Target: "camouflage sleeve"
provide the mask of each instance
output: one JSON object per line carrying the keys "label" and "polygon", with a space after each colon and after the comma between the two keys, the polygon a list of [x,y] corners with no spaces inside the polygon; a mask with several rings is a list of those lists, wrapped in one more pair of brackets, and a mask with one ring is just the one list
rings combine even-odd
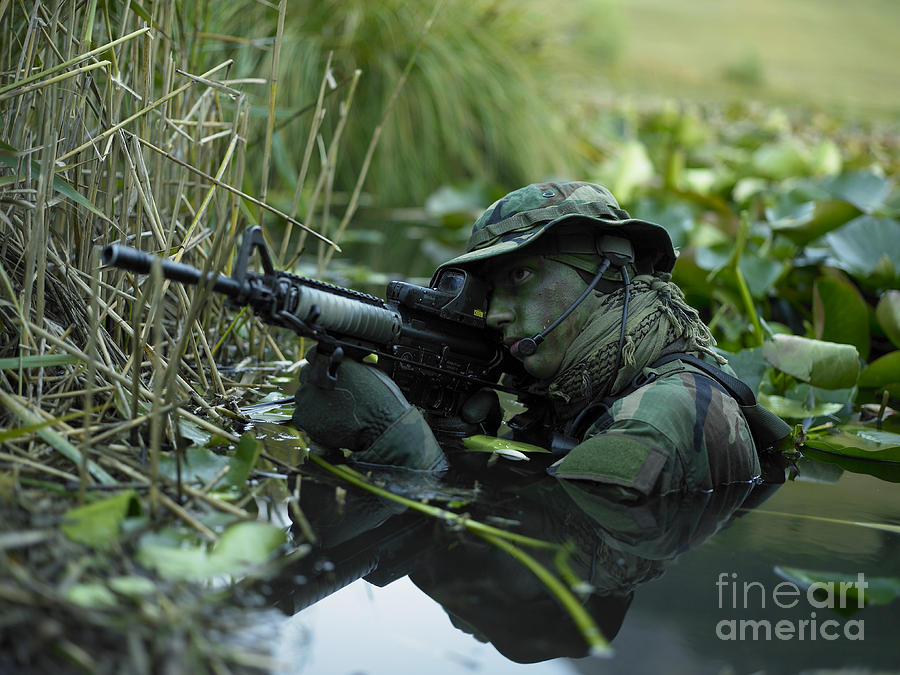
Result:
{"label": "camouflage sleeve", "polygon": [[668,492],[707,490],[719,485],[753,480],[760,475],[760,467],[750,432],[737,403],[718,383],[689,369],[678,369],[614,402],[606,413],[588,430],[583,441],[561,460],[550,468],[550,473],[560,478],[588,480],[623,488],[638,495],[663,494]]}

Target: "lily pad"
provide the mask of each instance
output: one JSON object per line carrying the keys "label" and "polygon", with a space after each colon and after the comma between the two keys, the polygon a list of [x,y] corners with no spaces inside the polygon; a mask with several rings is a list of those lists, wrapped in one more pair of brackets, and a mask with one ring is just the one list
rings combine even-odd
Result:
{"label": "lily pad", "polygon": [[887,389],[893,396],[897,396],[900,391],[900,349],[888,353],[867,365],[860,375],[859,386],[864,388]]}
{"label": "lily pad", "polygon": [[134,490],[126,490],[118,494],[83,506],[70,509],[65,513],[61,529],[68,538],[98,549],[108,549],[118,537],[123,522],[127,517],[140,515],[141,505]]}
{"label": "lily pad", "polygon": [[238,576],[248,573],[254,566],[266,561],[285,541],[285,534],[281,529],[268,523],[251,521],[238,523],[228,528],[211,551],[204,546],[186,548],[164,536],[148,535],[142,538],[137,559],[143,564],[156,570],[160,575],[169,579],[183,579],[200,580],[222,575]]}
{"label": "lily pad", "polygon": [[889,290],[882,295],[876,307],[876,314],[878,322],[885,334],[894,346],[900,348],[900,290]]}
{"label": "lily pad", "polygon": [[900,462],[900,434],[893,432],[881,430],[865,426],[845,425],[835,432],[813,435],[808,438],[805,444],[817,449],[849,457],[887,462]]}
{"label": "lily pad", "polygon": [[519,453],[549,453],[550,451],[542,447],[526,443],[484,435],[475,435],[463,438],[463,444],[466,449],[471,452],[495,452],[502,453],[506,451],[513,451]]}
{"label": "lily pad", "polygon": [[851,387],[856,384],[859,373],[859,356],[855,346],[817,340],[791,335],[775,335],[762,345],[763,355],[766,361],[778,369],[800,380],[825,389],[837,389]]}
{"label": "lily pad", "polygon": [[786,204],[768,209],[766,213],[771,229],[784,235],[799,245],[806,244],[820,236],[843,226],[860,214],[860,209],[843,200],[827,199],[820,201],[808,201],[797,204]]}
{"label": "lily pad", "polygon": [[[826,572],[779,566],[775,568],[776,574],[795,583],[803,589],[808,589],[814,585],[823,591],[823,602],[827,594],[831,596],[830,601],[838,608],[851,610],[869,605],[888,605],[900,596],[900,577],[871,577],[862,573],[849,574],[836,572]],[[840,599],[842,587],[845,594],[844,602]]]}
{"label": "lily pad", "polygon": [[831,342],[854,345],[857,349],[863,361],[869,356],[870,340],[868,306],[855,286],[840,279],[825,277],[817,280],[814,285],[813,296],[813,318],[818,339]]}
{"label": "lily pad", "polygon": [[814,406],[809,406],[802,401],[796,399],[780,396],[760,393],[757,398],[761,405],[782,418],[795,419],[802,419],[820,417],[837,414],[844,406],[840,403],[826,402],[817,402]]}
{"label": "lily pad", "polygon": [[860,171],[846,173],[834,178],[826,184],[826,189],[836,197],[847,201],[866,213],[870,213],[883,204],[890,193],[892,183],[890,179],[871,172]]}
{"label": "lily pad", "polygon": [[894,483],[900,483],[900,463],[876,461],[845,456],[825,451],[807,445],[802,448],[802,457],[814,459],[819,463],[827,463],[839,468],[844,471],[860,474],[872,475],[882,480]]}
{"label": "lily pad", "polygon": [[850,274],[866,277],[875,274],[895,278],[897,274],[897,265],[900,260],[900,222],[891,218],[880,218],[864,215],[825,235],[825,241],[830,249],[830,253],[835,263]]}

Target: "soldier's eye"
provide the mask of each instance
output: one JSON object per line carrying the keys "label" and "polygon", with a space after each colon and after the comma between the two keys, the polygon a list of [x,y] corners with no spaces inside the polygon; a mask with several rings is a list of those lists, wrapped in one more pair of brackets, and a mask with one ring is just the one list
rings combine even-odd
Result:
{"label": "soldier's eye", "polygon": [[516,267],[509,270],[508,277],[510,282],[517,285],[526,282],[532,275],[532,271],[526,267]]}

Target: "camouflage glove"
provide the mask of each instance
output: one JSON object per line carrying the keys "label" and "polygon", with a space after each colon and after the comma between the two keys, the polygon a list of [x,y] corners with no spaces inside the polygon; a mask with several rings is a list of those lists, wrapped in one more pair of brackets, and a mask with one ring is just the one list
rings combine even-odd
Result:
{"label": "camouflage glove", "polygon": [[308,433],[313,440],[325,446],[343,448],[352,451],[352,461],[369,464],[394,466],[418,470],[436,471],[447,467],[444,455],[433,434],[419,411],[409,403],[394,382],[378,369],[345,357],[333,373],[335,381],[320,387],[321,379],[313,375],[318,369],[320,373],[328,369],[328,358],[312,350],[307,356],[309,363],[301,372],[293,423]]}

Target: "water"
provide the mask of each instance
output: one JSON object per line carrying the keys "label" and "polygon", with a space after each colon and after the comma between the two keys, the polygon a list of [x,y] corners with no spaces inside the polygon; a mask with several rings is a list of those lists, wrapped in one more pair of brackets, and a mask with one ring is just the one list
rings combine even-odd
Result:
{"label": "water", "polygon": [[[792,673],[822,669],[856,668],[863,672],[897,670],[900,659],[897,631],[900,605],[900,493],[892,482],[820,461],[802,459],[796,479],[754,490],[742,485],[693,498],[664,499],[638,506],[610,502],[576,484],[528,474],[509,464],[450,481],[469,502],[456,510],[486,522],[493,518],[510,529],[552,542],[574,542],[575,551],[568,560],[574,573],[593,584],[596,593],[583,603],[611,640],[612,654],[591,657],[572,620],[522,564],[485,542],[351,488],[344,494],[330,481],[302,480],[302,508],[321,539],[319,547],[283,572],[267,589],[268,599],[286,614],[275,653],[283,673],[617,673]],[[829,573],[834,595],[809,595],[796,569]],[[554,571],[553,555],[522,547]],[[851,592],[863,581],[864,609]],[[840,598],[840,579],[845,580],[845,597]],[[435,504],[448,498],[432,494]]]}

